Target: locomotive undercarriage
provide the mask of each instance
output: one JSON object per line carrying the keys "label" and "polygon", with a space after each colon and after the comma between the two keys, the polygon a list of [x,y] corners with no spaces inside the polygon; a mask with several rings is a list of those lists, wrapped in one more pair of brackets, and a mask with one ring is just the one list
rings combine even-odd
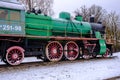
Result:
{"label": "locomotive undercarriage", "polygon": [[[71,40],[68,38],[64,39],[60,37],[61,38],[53,39],[54,38],[47,40],[35,39],[20,37],[22,38],[14,37],[1,37],[0,40],[0,52],[1,60],[8,64],[13,65],[19,65],[25,57],[36,57],[45,61],[59,61],[63,59],[71,60],[75,60],[81,57],[85,59],[93,58],[97,56],[99,53],[99,47],[98,40],[90,40],[86,38],[82,39],[82,38],[79,40],[75,40],[71,38]],[[105,53],[103,56],[103,57],[107,57],[108,56],[112,54],[109,54],[112,49],[111,50],[111,45],[107,45],[106,55]]]}

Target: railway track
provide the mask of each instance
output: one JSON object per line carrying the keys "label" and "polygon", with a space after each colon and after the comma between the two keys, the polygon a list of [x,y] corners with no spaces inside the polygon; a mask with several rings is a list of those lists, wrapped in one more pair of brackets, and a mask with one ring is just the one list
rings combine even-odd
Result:
{"label": "railway track", "polygon": [[[60,80],[63,78],[66,78],[62,80],[66,80],[69,76],[70,79],[68,79],[69,80],[73,80],[73,79],[77,80],[79,79],[75,79],[77,77],[76,74],[80,76],[82,76],[77,78],[81,78],[83,76],[86,74],[91,74],[91,72],[94,74],[96,74],[97,71],[102,70],[100,71],[105,70],[100,68],[104,67],[102,68],[104,68],[105,65],[107,65],[107,66],[112,63],[113,65],[113,61],[119,60],[119,57],[117,56],[112,56],[114,57],[107,58],[103,58],[99,57],[92,59],[87,60],[83,59],[76,60],[74,61],[70,61],[66,60],[58,62],[51,62],[35,61],[23,62],[23,63],[17,66],[9,66],[5,64],[0,64],[0,80],[8,80],[10,77],[10,80],[22,80],[20,79],[26,80],[34,77],[34,80]],[[102,79],[108,80],[114,80],[118,79],[119,80],[119,76],[115,77],[112,76],[112,78],[107,79],[103,77]],[[94,79],[90,79],[92,80],[96,80],[97,78],[92,78]],[[87,80],[83,77],[83,79],[80,79],[83,80]],[[101,65],[102,62],[104,66]],[[5,77],[7,74],[7,78]],[[100,75],[103,73],[101,71],[101,74]],[[109,64],[106,64],[107,62]],[[99,75],[100,74],[96,75],[99,76]],[[101,79],[97,79],[99,80],[101,80]],[[108,67],[109,68],[112,66]],[[92,75],[91,77],[93,77]],[[29,76],[30,75],[32,76]],[[38,78],[39,76],[39,79]]]}
{"label": "railway track", "polygon": [[81,58],[73,61],[65,60],[57,62],[44,62],[41,60],[37,61],[39,60],[33,61],[32,60],[27,62],[27,61],[24,62],[19,65],[15,66],[12,66],[4,64],[0,64],[0,68],[13,67],[13,68],[16,67],[29,66],[29,67],[36,66],[50,66],[58,64],[68,64],[80,62],[83,63],[87,61],[95,61],[96,59],[96,61],[109,59],[113,59],[117,58],[117,56],[114,56],[106,58],[100,57],[98,57],[87,60]]}

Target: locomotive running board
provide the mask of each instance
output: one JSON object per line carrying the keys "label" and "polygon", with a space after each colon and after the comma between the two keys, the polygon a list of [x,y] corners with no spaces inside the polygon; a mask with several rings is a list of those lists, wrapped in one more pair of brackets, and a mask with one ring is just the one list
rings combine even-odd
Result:
{"label": "locomotive running board", "polygon": [[100,40],[96,38],[89,38],[77,37],[67,37],[55,36],[34,36],[28,35],[25,37],[32,38],[37,38],[46,39],[59,40]]}
{"label": "locomotive running board", "polygon": [[14,37],[28,38],[40,38],[38,39],[42,38],[40,39],[46,39],[59,40],[100,40],[97,38],[91,38],[77,37],[68,37],[54,36],[34,36],[28,35],[24,36],[26,35],[22,35],[10,34],[12,35],[6,34],[0,34],[0,36]]}

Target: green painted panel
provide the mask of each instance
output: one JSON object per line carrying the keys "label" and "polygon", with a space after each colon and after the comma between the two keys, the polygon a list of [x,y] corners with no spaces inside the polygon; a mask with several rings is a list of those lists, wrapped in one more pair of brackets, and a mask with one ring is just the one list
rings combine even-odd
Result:
{"label": "green painted panel", "polygon": [[91,30],[91,25],[90,24],[86,22],[81,22],[73,20],[75,21],[73,21],[61,19],[53,19],[53,35],[58,35],[62,36],[66,34],[69,35],[73,34],[71,35],[78,36],[79,35],[80,37],[81,33],[83,35],[89,35],[89,34]]}
{"label": "green painted panel", "polygon": [[96,38],[100,39],[99,42],[100,47],[100,51],[99,54],[101,55],[105,54],[106,50],[106,43],[104,39],[101,39],[101,35],[100,32],[95,32],[95,34]]}
{"label": "green painted panel", "polygon": [[26,23],[26,28],[37,29],[48,30],[52,28],[51,25],[46,25],[48,24],[44,25],[46,24],[36,24]]}
{"label": "green painted panel", "polygon": [[105,40],[101,39],[99,41],[100,46],[100,50],[99,54],[102,55],[106,53],[106,45]]}
{"label": "green painted panel", "polygon": [[62,12],[59,14],[59,18],[65,19],[69,20],[71,16],[70,17],[70,13],[66,12]]}
{"label": "green painted panel", "polygon": [[47,20],[45,19],[50,20],[51,18],[52,17],[42,15],[40,14],[36,15],[33,13],[27,14],[26,12],[26,17],[31,18],[39,19],[43,19]]}
{"label": "green painted panel", "polygon": [[26,34],[29,35],[42,36],[48,36],[52,35],[50,31],[43,30],[33,29],[26,28]]}
{"label": "green painted panel", "polygon": [[96,38],[101,39],[101,35],[100,32],[95,32],[95,34]]}
{"label": "green painted panel", "polygon": [[[0,8],[0,34],[5,34],[9,35],[7,34],[21,35],[25,35],[25,12],[22,10],[9,9],[5,8]],[[2,13],[6,13],[7,14],[2,14]],[[2,15],[4,16],[1,16]]]}
{"label": "green painted panel", "polygon": [[14,34],[21,35],[25,35],[25,28],[24,25],[25,27],[24,23],[16,22],[10,21],[6,21],[0,20],[0,34]]}
{"label": "green painted panel", "polygon": [[25,11],[21,11],[21,15],[20,13],[21,17],[21,22],[25,23]]}
{"label": "green painted panel", "polygon": [[51,17],[42,15],[38,14],[40,15],[36,15],[32,13],[30,14],[26,14],[26,20],[25,18],[26,22],[26,33],[27,35],[40,36],[51,36],[52,35],[51,31],[52,27],[52,24]]}
{"label": "green painted panel", "polygon": [[14,34],[21,35],[25,35],[25,24],[22,22],[8,21],[4,20],[0,20],[0,34]]}
{"label": "green painted panel", "polygon": [[81,16],[77,16],[74,18],[78,21],[83,21],[83,17]]}

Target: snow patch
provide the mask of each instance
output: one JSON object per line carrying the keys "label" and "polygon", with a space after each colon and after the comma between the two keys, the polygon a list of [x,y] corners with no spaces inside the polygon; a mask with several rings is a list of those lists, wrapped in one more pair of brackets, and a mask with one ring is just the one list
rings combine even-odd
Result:
{"label": "snow patch", "polygon": [[[85,60],[69,61],[65,61],[53,63],[52,62],[46,63],[41,62],[41,61],[36,59],[37,58],[26,58],[24,61],[25,64],[20,64],[22,65],[12,67],[8,66],[3,66],[1,63],[0,68],[0,80],[100,80],[109,78],[117,76],[120,76],[120,53],[115,53],[112,55],[116,56],[115,58],[105,59],[97,59]],[[30,61],[35,61],[37,60],[37,62],[33,63],[26,63],[27,61],[32,62]]]}

